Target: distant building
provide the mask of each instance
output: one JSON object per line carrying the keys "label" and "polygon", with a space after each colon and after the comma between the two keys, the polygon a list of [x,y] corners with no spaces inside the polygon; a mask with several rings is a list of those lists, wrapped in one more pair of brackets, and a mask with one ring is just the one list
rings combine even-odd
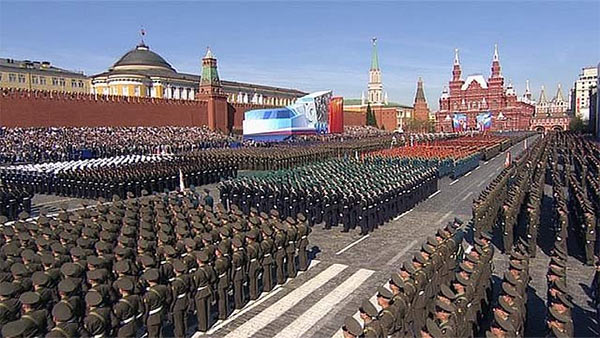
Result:
{"label": "distant building", "polygon": [[[160,98],[194,100],[198,92],[201,75],[177,72],[164,58],[152,51],[142,40],[136,47],[126,53],[105,72],[92,76],[92,93],[100,94]],[[263,105],[283,106],[291,104],[299,97],[306,95],[306,93],[298,90],[222,80],[220,80],[222,87],[229,103],[249,103]],[[208,48],[205,58],[214,58],[212,52]]]}
{"label": "distant building", "polygon": [[7,58],[0,58],[0,88],[7,88],[69,92],[76,93],[90,93],[90,80],[81,72],[72,71],[56,67],[52,65],[47,61],[16,60]]}
{"label": "distant building", "polygon": [[474,130],[478,128],[477,117],[483,114],[490,113],[492,119],[491,130],[529,130],[530,120],[534,112],[534,106],[529,102],[517,99],[517,95],[511,83],[505,86],[501,70],[497,45],[494,50],[490,77],[486,80],[483,75],[479,74],[468,75],[466,79],[462,79],[462,71],[457,48],[455,51],[452,78],[444,89],[439,101],[439,110],[435,114],[436,131],[453,132],[453,118],[457,116],[466,117],[466,124],[460,128]]}
{"label": "distant building", "polygon": [[570,121],[570,118],[567,113],[569,104],[564,98],[560,84],[558,84],[557,91],[551,102],[547,100],[544,86],[541,87],[540,95],[537,101],[532,103],[535,105],[535,112],[532,118],[531,125],[531,130],[543,131],[550,130],[568,130]]}
{"label": "distant building", "polygon": [[578,80],[574,83],[574,92],[573,94],[574,98],[572,102],[572,108],[575,115],[585,121],[590,119],[590,87],[597,85],[598,75],[598,67],[587,67],[583,68]]}
{"label": "distant building", "polygon": [[406,120],[412,118],[413,114],[413,107],[411,106],[388,101],[388,94],[384,92],[376,45],[378,39],[372,38],[372,55],[367,88],[367,96],[363,92],[360,99],[344,99],[344,123],[350,125],[355,124],[362,125],[366,123],[366,113],[369,107],[373,113],[378,127],[387,130],[395,130],[401,128],[406,124]]}

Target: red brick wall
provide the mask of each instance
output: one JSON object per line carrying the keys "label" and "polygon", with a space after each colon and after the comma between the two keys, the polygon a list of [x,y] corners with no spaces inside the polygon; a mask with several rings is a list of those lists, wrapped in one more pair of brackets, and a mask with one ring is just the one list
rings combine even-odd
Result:
{"label": "red brick wall", "polygon": [[53,92],[3,89],[0,93],[0,125],[11,127],[63,126],[162,126],[166,125],[189,126],[199,126],[207,123],[207,102],[201,101],[174,100],[83,94],[72,94]]}
{"label": "red brick wall", "polygon": [[363,112],[359,112],[345,111],[343,112],[344,116],[344,125],[351,126],[365,126],[366,124],[366,114]]}
{"label": "red brick wall", "polygon": [[374,112],[378,127],[385,130],[390,131],[396,130],[398,127],[397,113],[396,108],[373,107],[373,112]]}

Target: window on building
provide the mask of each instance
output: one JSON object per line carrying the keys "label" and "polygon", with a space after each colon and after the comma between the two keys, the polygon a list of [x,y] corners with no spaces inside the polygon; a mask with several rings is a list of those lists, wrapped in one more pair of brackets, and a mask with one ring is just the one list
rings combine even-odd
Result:
{"label": "window on building", "polygon": [[140,96],[140,88],[141,87],[137,86],[135,88],[135,96]]}
{"label": "window on building", "polygon": [[71,86],[72,88],[76,88],[77,87],[77,83],[76,80],[72,79],[71,82]]}
{"label": "window on building", "polygon": [[18,82],[21,83],[25,83],[26,81],[25,75],[23,74],[19,74],[18,77]]}
{"label": "window on building", "polygon": [[65,85],[65,80],[64,78],[60,78],[59,80],[60,86],[64,87]]}
{"label": "window on building", "polygon": [[16,82],[16,74],[12,73],[9,73],[9,82]]}
{"label": "window on building", "polygon": [[53,77],[52,80],[52,85],[54,86],[58,86],[58,78]]}
{"label": "window on building", "polygon": [[41,85],[46,85],[46,78],[44,76],[40,76],[39,79],[40,86]]}
{"label": "window on building", "polygon": [[38,78],[38,76],[32,76],[31,80],[32,82],[32,84],[36,84],[37,85],[39,83]]}
{"label": "window on building", "polygon": [[83,81],[81,80],[79,80],[78,84],[79,88],[83,88],[84,86]]}
{"label": "window on building", "polygon": [[122,94],[123,96],[127,96],[128,94],[128,88],[125,86],[123,86],[122,89]]}

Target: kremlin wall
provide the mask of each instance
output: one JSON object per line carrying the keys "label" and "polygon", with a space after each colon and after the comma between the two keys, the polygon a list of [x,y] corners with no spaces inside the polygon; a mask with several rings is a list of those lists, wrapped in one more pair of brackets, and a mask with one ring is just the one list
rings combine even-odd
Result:
{"label": "kremlin wall", "polygon": [[[0,125],[9,127],[88,126],[197,126],[207,125],[210,129],[241,134],[245,112],[254,109],[280,107],[292,103],[307,93],[297,90],[219,80],[216,58],[209,49],[202,60],[202,76],[179,73],[159,55],[151,51],[143,42],[127,53],[105,72],[91,77],[92,94],[76,91],[41,90],[34,87],[12,86],[5,81],[0,84]],[[491,130],[566,130],[570,121],[564,109],[548,114],[538,111],[531,99],[518,99],[511,84],[505,85],[501,72],[497,47],[494,51],[491,75],[487,80],[481,75],[470,75],[463,81],[460,62],[456,50],[449,92],[446,88],[440,98],[440,109],[434,113],[430,111],[424,94],[423,81],[419,78],[414,102],[412,106],[389,102],[387,92],[384,92],[375,39],[374,38],[367,97],[343,100],[344,125],[367,125],[367,111],[371,111],[379,128],[391,131],[399,129],[422,132],[434,130],[448,132],[454,131],[452,116],[462,114],[466,116],[466,129],[477,129],[476,118],[478,114],[489,112],[493,119]],[[30,67],[8,67],[6,62],[0,64],[0,72],[26,72]],[[44,76],[44,67],[33,67],[35,73],[29,77]],[[58,68],[50,67],[54,73],[76,76]],[[87,84],[80,88],[89,88]]]}

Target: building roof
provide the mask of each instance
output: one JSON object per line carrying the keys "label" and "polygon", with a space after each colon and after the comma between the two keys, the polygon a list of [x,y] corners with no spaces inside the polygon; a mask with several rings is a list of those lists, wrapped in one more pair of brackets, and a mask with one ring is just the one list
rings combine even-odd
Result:
{"label": "building roof", "polygon": [[426,102],[426,100],[423,87],[423,82],[421,77],[419,77],[417,85],[417,89],[415,97],[415,102]]}
{"label": "building roof", "polygon": [[487,89],[488,86],[486,81],[482,74],[473,74],[468,76],[461,88],[461,90],[466,90],[469,86],[471,82],[476,81],[483,89]]}
{"label": "building roof", "polygon": [[545,89],[543,85],[542,85],[539,98],[538,101],[539,104],[547,103],[547,101],[545,93]]}
{"label": "building roof", "polygon": [[122,66],[159,67],[169,71],[175,72],[175,70],[166,60],[156,53],[152,52],[147,45],[141,43],[121,57],[118,61],[114,63],[111,69],[117,69]]}
{"label": "building roof", "polygon": [[565,101],[562,93],[561,85],[559,84],[558,84],[557,91],[555,97],[553,98],[553,102],[563,102]]}
{"label": "building roof", "polygon": [[377,38],[373,38],[372,41],[373,45],[372,54],[371,66],[371,70],[379,70],[378,57],[376,45]]}
{"label": "building roof", "polygon": [[19,73],[28,73],[32,72],[39,73],[47,73],[50,75],[67,76],[71,77],[86,78],[85,74],[82,72],[73,71],[60,68],[54,66],[49,63],[51,62],[43,61],[18,60],[7,58],[0,58],[0,69],[7,71]]}

